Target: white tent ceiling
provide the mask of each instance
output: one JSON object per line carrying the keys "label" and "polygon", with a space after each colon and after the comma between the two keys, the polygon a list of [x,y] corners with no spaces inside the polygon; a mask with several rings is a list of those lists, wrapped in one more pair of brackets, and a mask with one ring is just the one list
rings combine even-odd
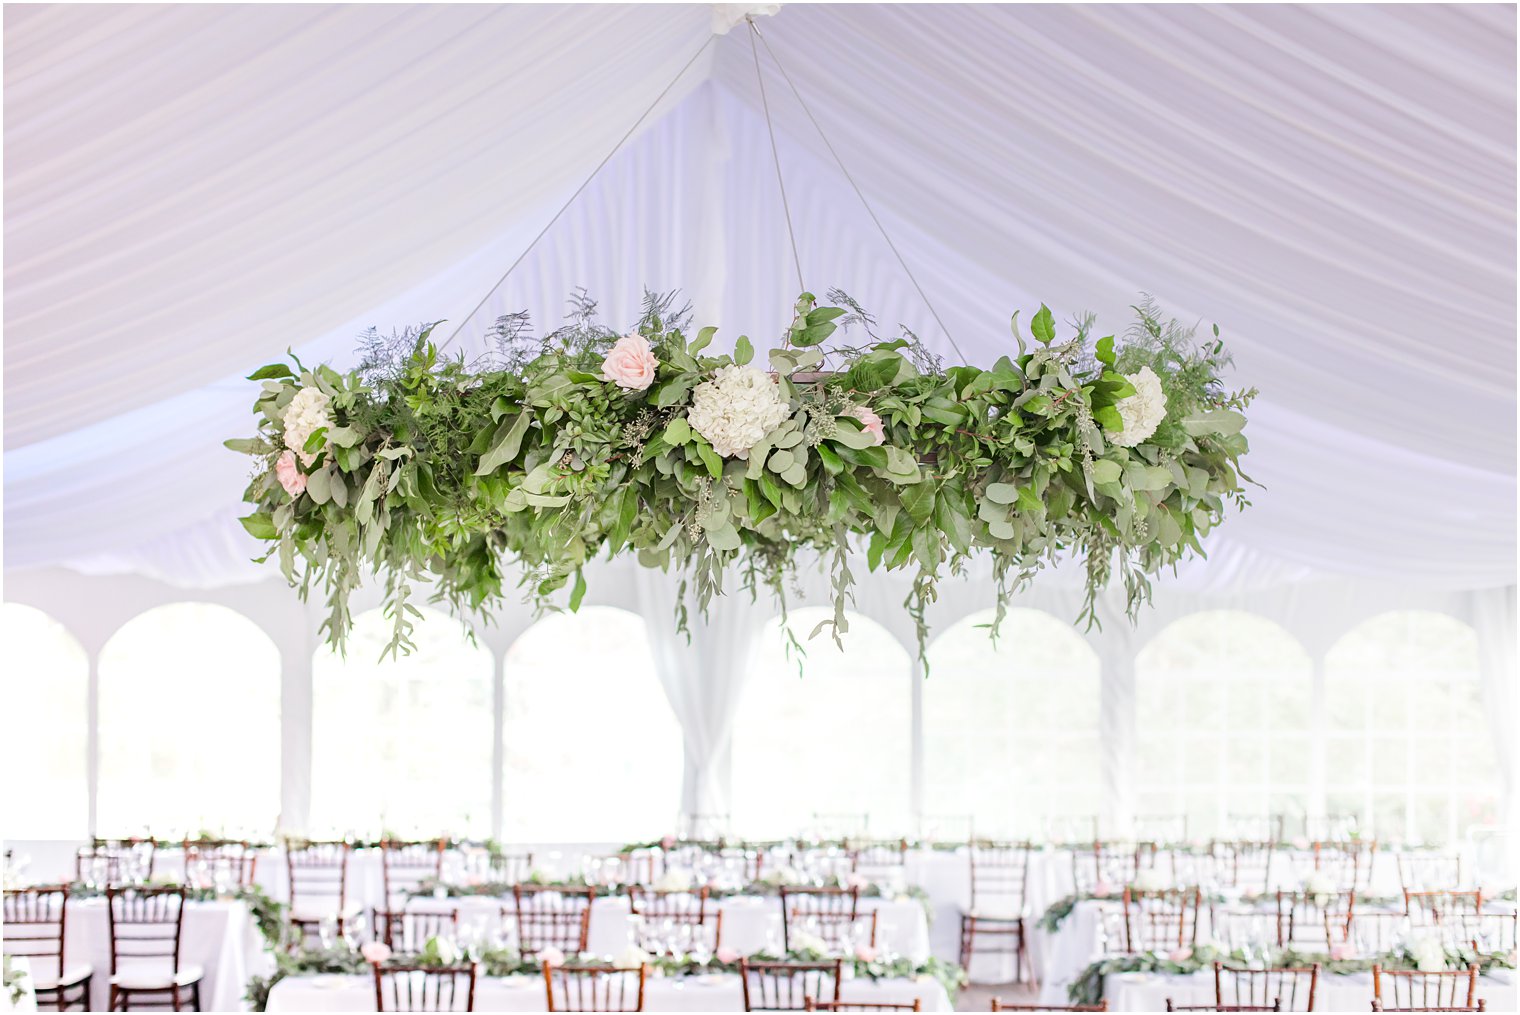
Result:
{"label": "white tent ceiling", "polygon": [[[1218,322],[1236,358],[1238,383],[1261,388],[1250,427],[1256,506],[1217,533],[1209,583],[1268,583],[1313,572],[1408,579],[1457,589],[1515,582],[1515,13],[1513,7],[796,6],[760,26],[894,236],[967,358],[985,365],[1008,348],[1007,314],[1046,302],[1063,317],[1088,309],[1119,330],[1138,291],[1150,291],[1182,319]],[[8,7],[5,12],[5,565],[139,571],[191,585],[258,577],[236,518],[246,464],[220,441],[250,431],[253,387],[239,377],[292,346],[305,358],[348,363],[358,330],[463,316],[712,33],[709,6]],[[460,338],[475,344],[492,313],[526,307],[552,323],[572,287],[588,287],[618,324],[636,307],[640,286],[685,289],[700,321],[763,337],[776,334],[796,289],[746,31],[733,31],[710,47]],[[959,358],[915,295],[781,79],[767,62],[767,83],[809,288],[844,287],[885,321],[906,322],[951,360]]]}

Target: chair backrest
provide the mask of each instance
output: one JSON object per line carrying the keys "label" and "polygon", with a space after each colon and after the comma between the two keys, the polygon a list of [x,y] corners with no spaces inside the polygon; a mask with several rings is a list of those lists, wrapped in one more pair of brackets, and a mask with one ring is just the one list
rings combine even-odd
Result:
{"label": "chair backrest", "polygon": [[1016,1004],[1004,1002],[999,997],[992,997],[990,1004],[990,1011],[1061,1012],[1108,1012],[1108,1006],[1107,999],[1103,999],[1093,1005],[1051,1006],[1035,1004]]}
{"label": "chair backrest", "polygon": [[1515,952],[1517,945],[1517,931],[1520,927],[1520,911],[1512,910],[1508,912],[1491,911],[1472,914],[1458,914],[1444,925],[1456,940],[1470,944],[1476,953],[1489,954],[1496,952]]}
{"label": "chair backrest", "polygon": [[639,1012],[644,1010],[644,995],[648,972],[647,963],[635,969],[618,968],[612,965],[594,965],[558,966],[545,962],[542,967],[545,981],[548,1012]]}
{"label": "chair backrest", "polygon": [[1329,893],[1321,893],[1278,891],[1276,895],[1277,907],[1277,941],[1280,946],[1319,946],[1327,950],[1330,945],[1349,940],[1353,918],[1355,897],[1353,891],[1346,890]]}
{"label": "chair backrest", "polygon": [[855,845],[851,858],[853,871],[873,879],[877,874],[889,875],[906,866],[909,844],[906,839],[863,842]]}
{"label": "chair backrest", "polygon": [[1090,893],[1102,883],[1115,888],[1132,883],[1140,866],[1142,849],[1132,844],[1098,842],[1071,848],[1073,883],[1079,895]]}
{"label": "chair backrest", "polygon": [[745,1011],[804,1010],[806,998],[825,1001],[838,1001],[841,978],[842,960],[811,962],[753,962],[741,957],[740,966]]}
{"label": "chair backrest", "polygon": [[1464,887],[1462,880],[1462,861],[1460,855],[1428,851],[1399,851],[1395,856],[1398,873],[1402,890],[1406,892],[1418,892],[1434,890],[1455,890]]}
{"label": "chair backrest", "polygon": [[712,952],[721,944],[721,913],[715,908],[709,910],[708,903],[710,889],[706,886],[686,891],[666,891],[637,886],[627,889],[631,912],[638,920],[639,947],[646,951],[656,951],[669,942],[669,929],[691,936],[693,945],[698,934]]}
{"label": "chair backrest", "polygon": [[874,1002],[852,1001],[821,1001],[807,996],[804,1000],[804,1010],[809,1011],[860,1012],[883,1011],[922,1011],[922,1000],[917,998],[911,1002]]}
{"label": "chair backrest", "polygon": [[320,841],[286,840],[285,847],[289,900],[292,910],[330,909],[335,916],[341,913],[346,902],[347,875],[352,846],[348,841]]}
{"label": "chair backrest", "polygon": [[1190,1011],[1207,1012],[1275,1012],[1284,1010],[1279,1000],[1274,999],[1270,1004],[1262,1005],[1178,1005],[1170,998],[1166,998],[1166,1012],[1186,1012]]}
{"label": "chair backrest", "polygon": [[566,887],[520,884],[513,886],[514,907],[510,914],[516,918],[519,949],[525,956],[531,956],[553,947],[566,954],[576,954],[585,950],[592,904],[598,891],[593,887]]}
{"label": "chair backrest", "polygon": [[1246,840],[1224,841],[1217,840],[1211,843],[1209,854],[1209,874],[1216,886],[1259,894],[1265,894],[1270,888],[1273,859],[1277,852],[1272,841],[1256,841]]}
{"label": "chair backrest", "polygon": [[128,966],[152,965],[165,967],[172,972],[178,972],[183,924],[185,893],[182,887],[127,887],[109,886],[106,890],[110,942],[111,972],[114,976]]}
{"label": "chair backrest", "polygon": [[1028,842],[1002,842],[984,841],[971,844],[969,849],[970,901],[973,910],[1017,916],[1023,913],[1027,897],[1029,866],[1032,844]]}
{"label": "chair backrest", "polygon": [[434,937],[450,941],[458,941],[458,909],[438,910],[385,910],[376,908],[372,912],[372,925],[375,940],[383,942],[395,952],[402,954],[414,954],[420,952],[428,940]]}
{"label": "chair backrest", "polygon": [[55,975],[61,977],[64,965],[65,929],[69,888],[65,885],[5,889],[3,904],[3,952],[7,955],[28,958],[35,978],[48,965],[56,965]]}
{"label": "chair backrest", "polygon": [[392,964],[373,964],[377,1012],[473,1012],[475,1008],[475,992],[479,964],[471,963],[452,966],[423,966]]}
{"label": "chair backrest", "polygon": [[1340,889],[1366,891],[1370,884],[1377,847],[1376,841],[1318,841],[1311,844],[1313,871],[1332,879]]}
{"label": "chair backrest", "polygon": [[383,839],[380,848],[383,890],[387,905],[393,909],[403,905],[408,894],[416,890],[424,881],[440,879],[447,841],[441,838],[434,840],[407,841]]}
{"label": "chair backrest", "polygon": [[1126,887],[1123,896],[1126,950],[1131,953],[1153,951],[1170,951],[1193,944],[1196,939],[1197,921],[1201,893],[1198,888],[1167,890],[1148,892]]}
{"label": "chair backrest", "polygon": [[1384,1011],[1455,1010],[1475,1010],[1477,980],[1479,967],[1474,963],[1463,970],[1428,972],[1412,970],[1389,970],[1375,964],[1373,968],[1373,1000],[1378,1009]]}
{"label": "chair backrest", "polygon": [[[786,952],[791,953],[801,933],[815,933],[832,949],[857,933],[856,923],[859,918],[859,888],[809,887],[782,886],[780,890],[783,924],[783,941]],[[875,920],[871,919],[870,935],[874,944]]]}
{"label": "chair backrest", "polygon": [[75,868],[75,880],[84,884],[100,886],[147,882],[152,876],[156,857],[156,842],[151,839],[105,839],[95,838],[89,846],[81,847],[76,851]]}
{"label": "chair backrest", "polygon": [[1317,963],[1307,967],[1293,967],[1262,969],[1239,969],[1226,967],[1222,962],[1216,961],[1214,965],[1216,1005],[1245,1005],[1262,1006],[1279,1002],[1283,1011],[1313,1011],[1320,969]]}
{"label": "chair backrest", "polygon": [[186,839],[182,842],[186,883],[199,888],[248,888],[254,883],[258,853],[249,842],[241,840]]}
{"label": "chair backrest", "polygon": [[1425,926],[1459,922],[1463,918],[1481,915],[1483,899],[1481,891],[1426,891],[1414,892],[1406,890],[1404,894],[1405,911],[1415,925]]}

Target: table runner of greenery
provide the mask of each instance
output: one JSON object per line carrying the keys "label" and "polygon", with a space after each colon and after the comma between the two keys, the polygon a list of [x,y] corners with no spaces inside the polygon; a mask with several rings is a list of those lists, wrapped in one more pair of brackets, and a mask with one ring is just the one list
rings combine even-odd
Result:
{"label": "table runner of greenery", "polygon": [[[1330,954],[1282,948],[1250,953],[1240,949],[1229,951],[1206,945],[1170,953],[1148,952],[1107,957],[1090,964],[1067,989],[1073,1005],[1094,1005],[1103,1000],[1106,976],[1124,973],[1151,973],[1184,976],[1212,968],[1214,962],[1219,961],[1232,968],[1305,968],[1317,963],[1325,975],[1351,975],[1370,971],[1374,965],[1399,970],[1423,968],[1429,971],[1434,964],[1429,956],[1415,953],[1405,946],[1380,955],[1334,959]],[[1517,967],[1514,951],[1481,953],[1469,947],[1447,945],[1440,959],[1440,968],[1461,969],[1475,962],[1484,969],[1493,966],[1509,969]]]}
{"label": "table runner of greenery", "polygon": [[[1122,901],[1122,888],[1110,893],[1077,893],[1064,896],[1048,907],[1036,925],[1046,933],[1056,933],[1078,903],[1086,901],[1100,901],[1115,902]],[[1211,906],[1235,902],[1248,906],[1254,906],[1266,901],[1275,901],[1277,893],[1246,894],[1232,900],[1221,893],[1203,893],[1200,902]],[[1403,897],[1370,895],[1358,892],[1354,894],[1355,905],[1377,908],[1396,906],[1402,907],[1404,903]]]}

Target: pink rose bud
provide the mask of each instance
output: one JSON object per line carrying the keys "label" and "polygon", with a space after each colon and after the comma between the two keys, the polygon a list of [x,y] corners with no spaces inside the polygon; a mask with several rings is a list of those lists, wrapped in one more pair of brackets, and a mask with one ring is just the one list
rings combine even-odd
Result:
{"label": "pink rose bud", "polygon": [[1183,947],[1172,951],[1168,956],[1170,961],[1178,963],[1188,960],[1192,955],[1192,948]]}
{"label": "pink rose bud", "polygon": [[852,872],[847,879],[847,887],[867,887],[870,883],[868,878],[857,872]]}
{"label": "pink rose bud", "polygon": [[565,960],[565,954],[558,948],[550,947],[540,950],[537,954],[538,959],[544,964],[553,965],[562,965]]}
{"label": "pink rose bud", "polygon": [[294,452],[287,449],[276,462],[275,469],[276,476],[281,485],[292,498],[298,497],[305,491],[307,484],[307,478],[298,468]]}
{"label": "pink rose bud", "polygon": [[874,961],[878,955],[878,948],[863,944],[858,946],[855,951],[855,955],[858,960],[869,963]]}
{"label": "pink rose bud", "polygon": [[1095,897],[1104,898],[1112,894],[1112,886],[1104,881],[1098,881],[1093,886],[1091,894]]}
{"label": "pink rose bud", "polygon": [[360,950],[361,955],[366,961],[377,965],[389,959],[392,953],[391,948],[383,942],[373,941],[363,945]]}
{"label": "pink rose bud", "polygon": [[676,843],[676,839],[672,836],[667,835],[660,840],[661,848],[668,851],[674,847]]}
{"label": "pink rose bud", "polygon": [[1335,943],[1331,945],[1329,951],[1329,957],[1334,961],[1343,961],[1351,959],[1355,956],[1355,950],[1348,942]]}
{"label": "pink rose bud", "polygon": [[865,406],[857,406],[850,409],[847,414],[860,421],[863,430],[871,434],[876,445],[882,444],[885,440],[884,425],[880,416]]}
{"label": "pink rose bud", "polygon": [[653,381],[658,362],[647,339],[636,333],[631,333],[619,339],[604,360],[602,372],[605,380],[612,382],[627,390],[646,390]]}
{"label": "pink rose bud", "polygon": [[736,949],[728,946],[723,946],[718,948],[715,954],[716,959],[722,964],[729,965],[737,963],[742,956]]}

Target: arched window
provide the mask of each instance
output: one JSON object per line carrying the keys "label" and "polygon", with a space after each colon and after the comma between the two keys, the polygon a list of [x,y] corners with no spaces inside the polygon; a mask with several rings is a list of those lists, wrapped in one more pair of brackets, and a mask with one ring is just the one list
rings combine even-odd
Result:
{"label": "arched window", "polygon": [[443,834],[490,835],[493,738],[493,657],[486,647],[473,643],[462,623],[432,609],[421,609],[413,630],[414,651],[394,658],[385,652],[393,628],[390,620],[378,609],[356,616],[345,656],[325,646],[317,651],[313,664],[313,759],[310,825],[314,834],[355,833],[364,835],[435,836]]}
{"label": "arched window", "polygon": [[225,606],[187,601],[154,608],[130,620],[112,636],[101,652],[99,703],[100,757],[97,833],[109,836],[150,831],[162,837],[200,831],[270,835],[280,810],[280,657],[274,642],[251,620]]}
{"label": "arched window", "polygon": [[1326,805],[1328,812],[1357,814],[1379,837],[1434,842],[1454,841],[1471,825],[1498,821],[1499,769],[1482,701],[1476,634],[1469,626],[1449,616],[1422,610],[1386,613],[1362,623],[1340,639],[1326,656]]}
{"label": "arched window", "polygon": [[64,626],[37,608],[6,602],[0,610],[0,626],[7,655],[1,699],[9,718],[0,737],[0,763],[9,775],[0,837],[8,839],[81,838],[88,832],[87,737],[88,656]]}
{"label": "arched window", "polygon": [[925,823],[933,824],[938,816],[972,816],[977,836],[1033,836],[1042,833],[1045,821],[1096,815],[1102,809],[1102,752],[1099,734],[1100,666],[1096,653],[1070,624],[1037,610],[1015,609],[1005,617],[995,642],[989,627],[996,611],[989,610],[966,618],[946,630],[929,648],[930,672],[923,689]]}
{"label": "arched window", "polygon": [[679,809],[684,753],[681,730],[656,673],[654,658],[643,618],[622,609],[588,605],[573,613],[555,613],[537,622],[510,647],[505,664],[504,771],[505,833],[509,841],[575,843],[614,843],[659,837],[672,829]]}
{"label": "arched window", "polygon": [[1313,705],[1312,662],[1297,641],[1277,624],[1243,611],[1221,610],[1192,614],[1169,625],[1141,650],[1136,660],[1138,761],[1135,785],[1136,817],[1187,815],[1189,836],[1230,834],[1231,818],[1258,819],[1272,814],[1296,818],[1306,813],[1310,788]]}
{"label": "arched window", "polygon": [[786,632],[778,618],[769,623],[755,644],[733,734],[733,818],[736,832],[753,837],[781,837],[816,828],[835,827],[849,815],[868,815],[870,834],[897,835],[909,833],[912,718],[909,654],[883,626],[852,613],[841,651],[826,630],[810,640],[809,636],[818,623],[833,614],[828,608],[794,610],[788,627],[806,649],[800,676],[796,658],[788,658]]}

